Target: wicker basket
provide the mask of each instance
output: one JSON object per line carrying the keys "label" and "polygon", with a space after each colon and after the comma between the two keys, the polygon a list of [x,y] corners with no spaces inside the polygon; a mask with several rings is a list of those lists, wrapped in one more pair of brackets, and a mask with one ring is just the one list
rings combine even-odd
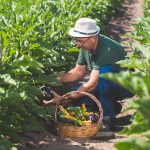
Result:
{"label": "wicker basket", "polygon": [[63,98],[69,94],[72,93],[78,93],[88,96],[97,104],[100,114],[99,118],[97,123],[93,123],[90,125],[79,126],[58,122],[57,117],[57,111],[58,107],[60,104],[59,102],[56,106],[55,116],[56,126],[58,132],[61,137],[78,138],[82,138],[91,137],[95,136],[98,131],[100,128],[102,122],[103,116],[103,110],[100,103],[96,97],[89,93],[76,91],[72,91],[74,92],[70,92],[64,95]]}

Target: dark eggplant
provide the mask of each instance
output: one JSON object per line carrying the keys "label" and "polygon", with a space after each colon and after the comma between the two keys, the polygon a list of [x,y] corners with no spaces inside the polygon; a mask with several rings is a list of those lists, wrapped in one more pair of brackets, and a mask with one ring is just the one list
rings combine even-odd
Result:
{"label": "dark eggplant", "polygon": [[48,101],[54,98],[54,96],[51,92],[51,88],[46,86],[43,86],[41,89],[43,96],[43,98],[41,99]]}
{"label": "dark eggplant", "polygon": [[99,119],[98,115],[97,115],[93,113],[88,116],[86,118],[87,121],[90,120],[93,122],[91,123],[97,123],[98,119]]}

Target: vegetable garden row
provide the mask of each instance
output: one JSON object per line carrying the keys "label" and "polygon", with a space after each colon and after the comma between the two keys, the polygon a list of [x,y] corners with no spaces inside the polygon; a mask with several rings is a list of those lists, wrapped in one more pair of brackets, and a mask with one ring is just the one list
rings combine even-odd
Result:
{"label": "vegetable garden row", "polygon": [[[67,35],[69,28],[73,26],[75,22],[78,18],[88,16],[97,20],[102,30],[101,32],[105,33],[105,24],[115,13],[116,9],[120,7],[121,0],[69,0],[26,0],[22,1],[16,0],[0,0],[0,150],[15,149],[12,143],[19,141],[19,134],[25,131],[35,131],[42,130],[42,126],[39,122],[40,117],[48,121],[50,117],[50,110],[41,105],[40,100],[42,95],[40,87],[45,84],[51,85],[59,90],[63,85],[59,84],[55,78],[62,71],[68,70],[75,61],[78,51],[73,40]],[[142,138],[138,139],[138,138],[116,144],[116,147],[121,150],[134,149],[146,150],[150,149],[150,119],[149,115],[150,101],[150,22],[150,0],[145,0],[144,7],[144,16],[136,27],[136,31],[131,36],[136,42],[130,45],[134,51],[129,54],[129,58],[119,63],[123,66],[134,69],[134,72],[122,72],[120,76],[108,74],[108,77],[125,86],[135,93],[138,99],[134,101],[130,101],[130,106],[129,108],[138,110],[132,118],[132,125],[121,133],[124,134],[139,134],[145,137],[144,140]]]}
{"label": "vegetable garden row", "polygon": [[[55,76],[60,72],[68,69],[72,65],[79,50],[75,48],[74,43],[67,34],[70,27],[72,27],[78,18],[88,16],[97,20],[99,24],[102,28],[102,32],[105,32],[104,23],[115,14],[116,8],[119,8],[121,0],[78,0],[22,0],[24,1],[16,0],[0,0],[0,150],[10,149],[13,147],[12,143],[19,141],[19,134],[25,131],[37,131],[43,129],[38,119],[42,118],[49,121],[50,114],[50,110],[45,108],[39,103],[42,95],[40,88],[42,85],[47,84],[57,88],[58,89],[62,87],[55,79]],[[70,62],[68,66],[67,62]]]}

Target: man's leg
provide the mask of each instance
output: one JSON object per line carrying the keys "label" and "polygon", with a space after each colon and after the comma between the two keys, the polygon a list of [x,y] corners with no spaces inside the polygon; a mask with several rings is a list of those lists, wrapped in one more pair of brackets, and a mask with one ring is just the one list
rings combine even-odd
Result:
{"label": "man's leg", "polygon": [[[120,103],[118,102],[116,102],[125,98],[132,97],[133,95],[133,94],[121,86],[109,80],[105,79],[101,77],[100,76],[99,82],[97,86],[98,96],[99,94],[98,98],[100,101],[104,110],[104,116],[109,116],[113,118],[120,112],[122,108]],[[116,73],[120,71],[120,68],[116,65],[106,65],[108,66],[101,67],[100,70],[100,75],[106,73]]]}
{"label": "man's leg", "polygon": [[114,118],[116,117],[116,114],[114,108],[113,101],[115,97],[114,92],[113,83],[110,81],[103,78],[100,78],[100,80],[98,84],[96,89],[98,94],[97,93],[98,97],[98,98],[102,106],[104,114],[104,116],[108,116]]}

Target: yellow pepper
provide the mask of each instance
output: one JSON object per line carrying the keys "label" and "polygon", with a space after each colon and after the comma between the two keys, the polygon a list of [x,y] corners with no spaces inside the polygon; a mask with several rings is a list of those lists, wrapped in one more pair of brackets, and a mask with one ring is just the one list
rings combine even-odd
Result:
{"label": "yellow pepper", "polygon": [[92,123],[92,121],[90,120],[86,121],[82,121],[82,124],[85,125],[91,125]]}
{"label": "yellow pepper", "polygon": [[64,112],[66,116],[67,114],[69,117],[69,114],[66,110],[61,104],[59,107],[60,111]]}
{"label": "yellow pepper", "polygon": [[84,112],[88,111],[87,110],[85,103],[84,102],[81,106]]}

